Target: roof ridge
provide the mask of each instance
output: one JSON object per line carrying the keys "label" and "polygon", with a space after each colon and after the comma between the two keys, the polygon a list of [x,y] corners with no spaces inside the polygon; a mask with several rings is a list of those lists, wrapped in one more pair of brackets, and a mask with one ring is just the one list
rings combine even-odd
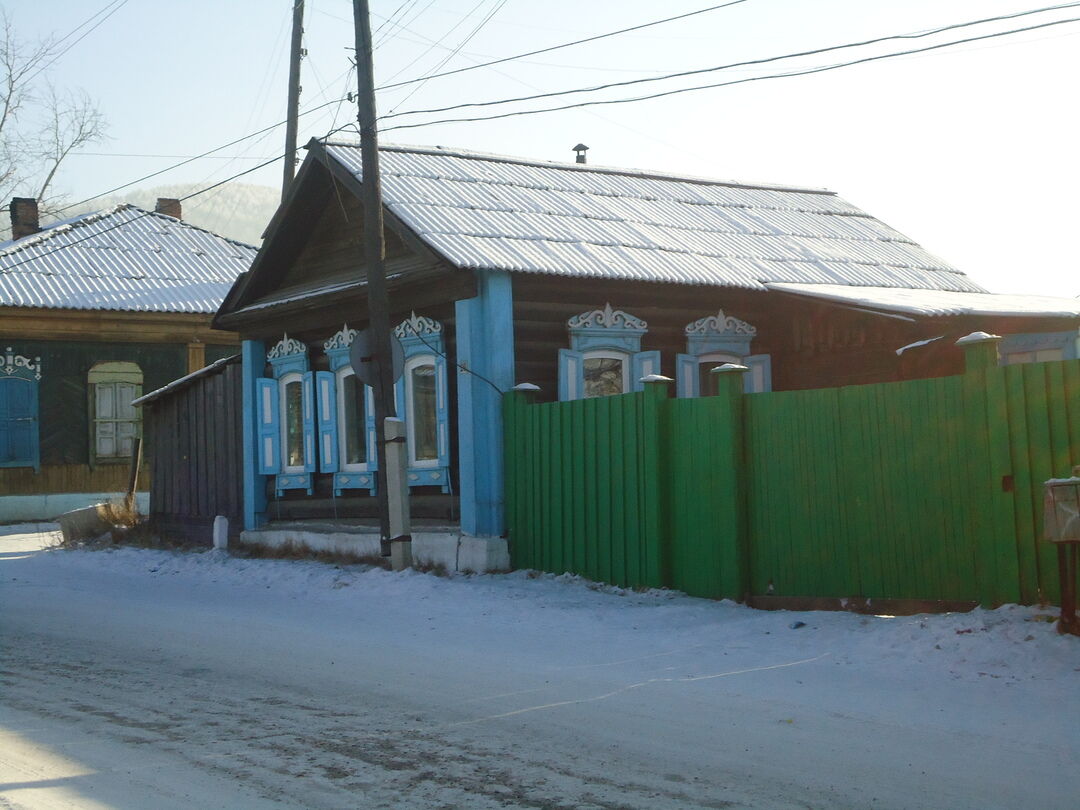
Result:
{"label": "roof ridge", "polygon": [[[380,152],[398,152],[456,157],[460,158],[581,172],[613,175],[637,178],[684,182],[701,185],[713,185],[738,188],[838,196],[836,192],[823,188],[814,188],[771,183],[727,180],[652,170],[645,170],[589,164],[568,163],[477,151],[454,147],[380,144]],[[323,145],[356,148],[360,148],[359,142],[342,140],[326,140]]]}
{"label": "roof ridge", "polygon": [[255,251],[260,249],[255,246],[215,232],[182,219],[158,212],[149,210],[128,202],[123,202],[101,210],[80,215],[45,226],[40,231],[10,242],[5,246],[0,248],[0,259],[40,245],[61,234],[93,224],[125,210],[137,211],[141,216],[150,216],[165,219],[180,226],[201,232],[230,244]]}

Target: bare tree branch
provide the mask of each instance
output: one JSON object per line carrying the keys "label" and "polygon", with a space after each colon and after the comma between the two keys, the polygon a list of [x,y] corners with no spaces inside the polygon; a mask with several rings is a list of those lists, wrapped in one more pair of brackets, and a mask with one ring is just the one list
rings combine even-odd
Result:
{"label": "bare tree branch", "polygon": [[105,140],[106,121],[96,103],[83,91],[71,90],[59,91],[43,79],[51,65],[62,52],[61,43],[51,37],[32,43],[20,38],[12,17],[5,9],[0,8],[0,203],[19,193],[37,198],[45,211],[58,206],[60,198],[52,192],[58,176],[67,159],[82,146]]}
{"label": "bare tree branch", "polygon": [[70,91],[65,94],[58,93],[50,84],[43,99],[43,106],[48,116],[38,151],[39,159],[46,172],[35,198],[46,203],[49,189],[61,165],[70,154],[83,146],[104,140],[104,117],[96,105],[84,91]]}

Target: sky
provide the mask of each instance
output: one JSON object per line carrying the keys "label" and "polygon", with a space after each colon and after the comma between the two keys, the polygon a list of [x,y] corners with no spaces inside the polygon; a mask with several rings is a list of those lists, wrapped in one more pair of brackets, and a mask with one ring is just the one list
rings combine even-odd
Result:
{"label": "sky", "polygon": [[[401,124],[550,106],[581,100],[626,98],[657,90],[772,75],[1061,19],[1080,18],[1079,7],[927,37],[629,87],[499,107],[383,119],[381,142],[451,146],[546,160],[573,160],[572,146],[587,143],[589,163],[829,189],[904,233],[993,291],[1080,296],[1080,265],[1071,247],[1080,178],[1075,142],[1078,120],[1073,84],[1080,70],[1080,22],[810,75],[754,81],[649,100],[494,120],[390,129]],[[284,120],[292,0],[184,0],[9,0],[1,3],[24,38],[64,35],[99,10],[116,4],[115,12],[53,65],[46,78],[58,87],[86,89],[108,118],[110,140],[70,159],[57,186],[79,201]],[[745,0],[734,5],[632,33],[378,93],[379,115],[578,88],[758,59],[1039,8],[1034,0]],[[717,4],[708,0],[569,2],[563,0],[372,0],[376,86],[560,44]],[[356,88],[350,65],[353,32],[350,0],[306,0],[301,109],[314,107]],[[284,151],[284,126],[135,186],[217,182]],[[355,106],[343,101],[301,117],[301,143],[355,120]],[[281,162],[240,179],[280,187]]]}

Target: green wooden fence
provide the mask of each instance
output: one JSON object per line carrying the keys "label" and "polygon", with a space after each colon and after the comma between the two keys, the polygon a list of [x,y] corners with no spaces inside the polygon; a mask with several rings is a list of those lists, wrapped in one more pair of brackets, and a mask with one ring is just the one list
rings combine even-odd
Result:
{"label": "green wooden fence", "polygon": [[738,372],[725,374],[718,397],[672,400],[664,382],[648,384],[644,393],[566,403],[530,404],[526,394],[511,392],[504,403],[507,462],[507,519],[514,565],[556,572],[568,571],[623,586],[670,586],[700,596],[742,598],[761,595],[979,601],[985,605],[1058,599],[1056,556],[1042,537],[1042,482],[1080,465],[1080,360],[997,367],[993,342],[968,346],[968,372],[957,377],[807,391],[743,395]]}

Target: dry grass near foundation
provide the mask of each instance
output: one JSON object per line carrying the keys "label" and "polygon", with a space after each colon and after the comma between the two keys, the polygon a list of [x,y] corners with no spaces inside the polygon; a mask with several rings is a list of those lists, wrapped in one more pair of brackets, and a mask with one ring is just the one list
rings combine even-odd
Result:
{"label": "dry grass near foundation", "polygon": [[234,556],[256,559],[312,560],[332,565],[366,565],[389,570],[391,566],[389,558],[370,554],[360,554],[339,550],[330,551],[324,550],[314,550],[302,543],[288,542],[282,545],[270,547],[261,544],[241,543],[231,544],[230,549]]}

